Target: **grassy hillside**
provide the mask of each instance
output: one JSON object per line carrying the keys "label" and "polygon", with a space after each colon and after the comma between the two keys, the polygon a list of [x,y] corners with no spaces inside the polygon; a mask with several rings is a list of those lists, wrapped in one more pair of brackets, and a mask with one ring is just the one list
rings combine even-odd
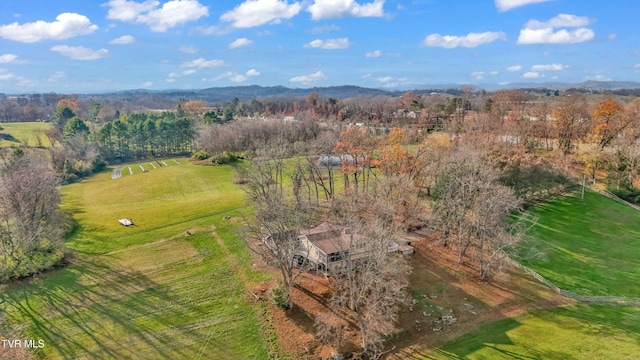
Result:
{"label": "grassy hillside", "polygon": [[635,307],[575,306],[551,310],[540,310],[485,325],[470,333],[446,344],[433,351],[414,356],[414,359],[590,359],[636,359],[640,351],[640,309]]}
{"label": "grassy hillside", "polygon": [[38,146],[36,139],[37,137],[36,133],[41,131],[40,138],[42,146],[50,146],[50,143],[44,134],[51,126],[51,123],[33,122],[18,122],[14,123],[0,123],[0,147],[20,146],[25,140],[29,146]]}
{"label": "grassy hillside", "polygon": [[[75,251],[75,259],[69,267],[27,281],[19,282],[1,289],[3,298],[0,309],[7,314],[12,325],[25,324],[23,332],[26,337],[44,340],[46,345],[38,354],[46,358],[110,359],[115,358],[172,359],[263,359],[269,356],[259,318],[260,309],[250,304],[245,296],[245,286],[264,279],[266,275],[250,271],[249,256],[234,230],[239,225],[222,218],[226,215],[237,216],[244,199],[242,190],[232,183],[233,173],[231,168],[194,166],[183,159],[143,173],[112,179],[110,174],[104,173],[62,189],[64,206],[79,222],[80,228],[67,244]],[[135,226],[122,227],[117,220],[125,217],[134,219]]]}
{"label": "grassy hillside", "polygon": [[530,212],[539,219],[532,230],[532,234],[548,248],[546,259],[524,263],[563,289],[584,295],[603,295],[640,297],[640,258],[638,254],[640,247],[640,212],[591,191],[586,191],[584,199],[580,199],[579,195],[562,197],[551,202],[534,207]]}

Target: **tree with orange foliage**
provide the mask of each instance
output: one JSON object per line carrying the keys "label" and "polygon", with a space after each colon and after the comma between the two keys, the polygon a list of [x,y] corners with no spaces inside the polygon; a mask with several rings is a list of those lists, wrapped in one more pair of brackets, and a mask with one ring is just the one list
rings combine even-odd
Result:
{"label": "tree with orange foliage", "polygon": [[341,169],[343,172],[345,184],[345,190],[349,189],[349,176],[353,175],[355,192],[362,181],[363,190],[366,190],[368,183],[368,171],[370,171],[371,159],[371,155],[375,149],[376,141],[368,130],[369,129],[353,126],[341,132],[339,140],[333,151],[342,158],[342,165]]}
{"label": "tree with orange foliage", "polygon": [[601,151],[607,146],[626,128],[633,122],[634,117],[630,116],[625,110],[624,106],[618,101],[612,99],[601,102],[593,113],[592,126],[591,133],[598,137],[598,144]]}
{"label": "tree with orange foliage", "polygon": [[203,115],[206,111],[207,105],[204,101],[198,100],[189,100],[181,103],[181,106],[187,117],[199,117]]}

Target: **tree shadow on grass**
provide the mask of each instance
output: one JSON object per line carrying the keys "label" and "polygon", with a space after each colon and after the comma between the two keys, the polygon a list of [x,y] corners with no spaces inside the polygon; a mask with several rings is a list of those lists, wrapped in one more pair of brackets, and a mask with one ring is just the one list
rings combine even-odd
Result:
{"label": "tree shadow on grass", "polygon": [[[56,349],[46,354],[55,353],[64,358],[112,359],[137,357],[170,359],[189,358],[189,354],[182,351],[189,346],[197,346],[211,335],[207,328],[179,331],[179,337],[164,334],[165,330],[181,326],[180,320],[168,322],[167,315],[172,319],[191,318],[193,313],[204,313],[204,309],[189,304],[171,294],[168,287],[154,282],[140,272],[117,271],[102,263],[81,261],[71,267],[30,282],[15,289],[7,289],[3,295],[0,311],[6,312],[11,321],[30,324],[25,333],[37,339],[44,339],[46,346]],[[172,307],[169,314],[164,307]],[[143,353],[135,353],[141,349],[145,349]]]}

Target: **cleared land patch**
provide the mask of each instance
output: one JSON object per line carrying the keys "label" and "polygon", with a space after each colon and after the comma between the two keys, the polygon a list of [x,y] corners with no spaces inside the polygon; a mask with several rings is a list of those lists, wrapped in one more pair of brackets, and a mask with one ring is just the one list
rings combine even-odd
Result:
{"label": "cleared land patch", "polygon": [[15,122],[13,123],[0,123],[1,130],[0,131],[0,147],[17,146],[21,145],[23,141],[26,141],[29,146],[37,146],[38,144],[36,140],[37,136],[36,133],[42,133],[39,134],[41,145],[46,147],[52,145],[44,134],[48,130],[51,128],[51,124],[39,122]]}
{"label": "cleared land patch", "polygon": [[[25,324],[24,337],[46,340],[46,346],[38,354],[45,358],[111,359],[116,358],[172,359],[269,359],[268,346],[263,338],[260,320],[260,308],[251,305],[245,294],[247,283],[264,280],[266,275],[251,271],[249,257],[242,241],[236,238],[235,225],[222,219],[222,214],[237,212],[243,203],[243,191],[232,183],[233,173],[229,167],[198,167],[183,161],[164,171],[153,171],[143,176],[134,176],[112,181],[109,173],[104,173],[63,188],[63,204],[73,214],[81,227],[68,243],[76,251],[76,257],[67,268],[2,287],[3,300],[0,307],[12,324]],[[116,221],[124,212],[136,221],[134,226],[124,228]],[[215,236],[210,230],[215,225]]]}
{"label": "cleared land patch", "polygon": [[564,290],[584,295],[640,297],[640,284],[637,280],[640,276],[640,212],[594,192],[588,190],[582,200],[578,193],[574,196],[563,196],[548,203],[535,206],[529,212],[539,219],[532,229],[531,234],[547,248],[546,258],[523,263]]}
{"label": "cleared land patch", "polygon": [[412,359],[636,359],[640,349],[640,308],[634,307],[602,306],[572,306],[551,310],[538,310],[514,317],[483,325],[476,330],[429,352],[414,353]]}

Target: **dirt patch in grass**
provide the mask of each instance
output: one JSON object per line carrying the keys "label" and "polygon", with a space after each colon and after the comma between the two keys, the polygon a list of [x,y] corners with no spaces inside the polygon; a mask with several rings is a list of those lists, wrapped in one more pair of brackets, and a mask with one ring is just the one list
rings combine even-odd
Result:
{"label": "dirt patch in grass", "polygon": [[[474,330],[481,324],[515,316],[529,310],[574,304],[571,300],[554,293],[521,271],[509,268],[492,282],[481,281],[478,277],[478,269],[471,263],[458,264],[456,252],[436,245],[437,233],[429,237],[413,242],[416,252],[410,259],[413,269],[410,281],[410,303],[400,314],[398,333],[386,342],[388,348],[396,347],[385,357],[395,359],[406,358]],[[278,336],[279,347],[295,359],[310,359],[327,358],[336,353],[346,353],[358,350],[359,336],[356,324],[351,323],[341,311],[337,311],[329,306],[330,292],[328,278],[303,273],[292,293],[294,308],[287,311],[277,308],[269,301],[270,313],[269,320]],[[324,345],[316,339],[314,321],[319,316],[325,318],[340,330],[343,341],[340,347]],[[262,292],[262,299],[268,299],[269,290],[266,286]],[[443,318],[450,319],[456,318],[451,325],[443,324]]]}

